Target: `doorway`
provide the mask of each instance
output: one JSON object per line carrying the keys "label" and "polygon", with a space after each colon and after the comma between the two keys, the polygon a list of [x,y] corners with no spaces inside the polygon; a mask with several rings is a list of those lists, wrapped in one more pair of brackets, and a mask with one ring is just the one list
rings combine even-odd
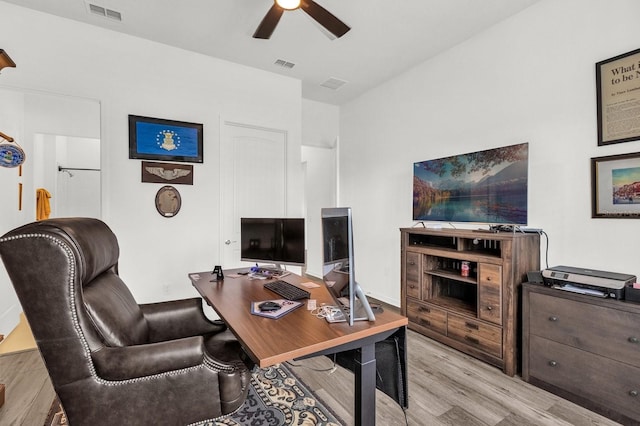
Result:
{"label": "doorway", "polygon": [[100,139],[44,134],[34,134],[34,187],[47,189],[51,195],[51,218],[58,217],[90,217],[101,218],[100,163]]}
{"label": "doorway", "polygon": [[223,121],[221,127],[220,152],[221,193],[220,198],[220,226],[222,266],[226,269],[243,266],[240,257],[240,217],[287,217],[287,132],[284,130],[261,127],[230,121]]}

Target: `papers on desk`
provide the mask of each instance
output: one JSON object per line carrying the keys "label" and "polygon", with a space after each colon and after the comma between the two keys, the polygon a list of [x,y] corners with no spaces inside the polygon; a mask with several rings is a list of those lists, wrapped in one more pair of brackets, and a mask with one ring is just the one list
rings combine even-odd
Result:
{"label": "papers on desk", "polygon": [[248,274],[249,278],[251,279],[255,279],[264,280],[268,278],[272,278],[268,275],[265,275],[261,273],[257,272],[256,273],[252,273]]}
{"label": "papers on desk", "polygon": [[[294,301],[283,299],[276,299],[272,300],[267,300],[252,302],[250,308],[252,314],[269,318],[275,319],[279,318],[296,309],[303,305],[303,303],[298,301]],[[259,305],[267,301],[274,302],[280,305],[282,307],[280,309],[273,311],[260,311]]]}
{"label": "papers on desk", "polygon": [[232,278],[236,279],[234,278],[239,278],[243,275],[237,274],[226,274],[226,277]]}

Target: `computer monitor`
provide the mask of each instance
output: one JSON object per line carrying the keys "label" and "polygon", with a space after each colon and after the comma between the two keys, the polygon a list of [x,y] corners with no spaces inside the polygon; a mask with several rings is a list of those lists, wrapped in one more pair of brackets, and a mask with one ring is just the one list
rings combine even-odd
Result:
{"label": "computer monitor", "polygon": [[355,321],[364,320],[375,321],[375,316],[361,288],[355,279],[353,231],[351,208],[321,208],[323,251],[323,282],[340,310],[326,317],[328,322],[342,322],[347,321],[352,326]]}
{"label": "computer monitor", "polygon": [[303,218],[241,218],[240,230],[241,238],[240,260],[261,263],[272,263],[277,270],[283,270],[283,265],[304,266],[306,257],[305,244],[305,223]]}

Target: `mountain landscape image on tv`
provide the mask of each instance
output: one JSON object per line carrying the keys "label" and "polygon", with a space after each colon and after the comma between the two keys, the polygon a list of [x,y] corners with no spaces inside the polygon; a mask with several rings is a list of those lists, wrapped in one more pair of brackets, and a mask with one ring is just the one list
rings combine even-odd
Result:
{"label": "mountain landscape image on tv", "polygon": [[528,143],[514,145],[414,163],[413,194],[413,221],[471,222],[476,223],[527,225]]}

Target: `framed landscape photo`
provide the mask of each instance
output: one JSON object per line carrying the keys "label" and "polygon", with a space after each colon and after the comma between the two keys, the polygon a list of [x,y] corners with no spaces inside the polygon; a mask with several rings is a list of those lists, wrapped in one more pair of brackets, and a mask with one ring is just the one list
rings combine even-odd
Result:
{"label": "framed landscape photo", "polygon": [[640,218],[640,153],[625,154],[591,158],[592,186],[592,218]]}
{"label": "framed landscape photo", "polygon": [[596,63],[597,112],[598,128],[598,146],[640,140],[640,48],[633,51]]}
{"label": "framed landscape photo", "polygon": [[203,124],[131,115],[129,115],[129,159],[136,159],[197,163],[203,163]]}

